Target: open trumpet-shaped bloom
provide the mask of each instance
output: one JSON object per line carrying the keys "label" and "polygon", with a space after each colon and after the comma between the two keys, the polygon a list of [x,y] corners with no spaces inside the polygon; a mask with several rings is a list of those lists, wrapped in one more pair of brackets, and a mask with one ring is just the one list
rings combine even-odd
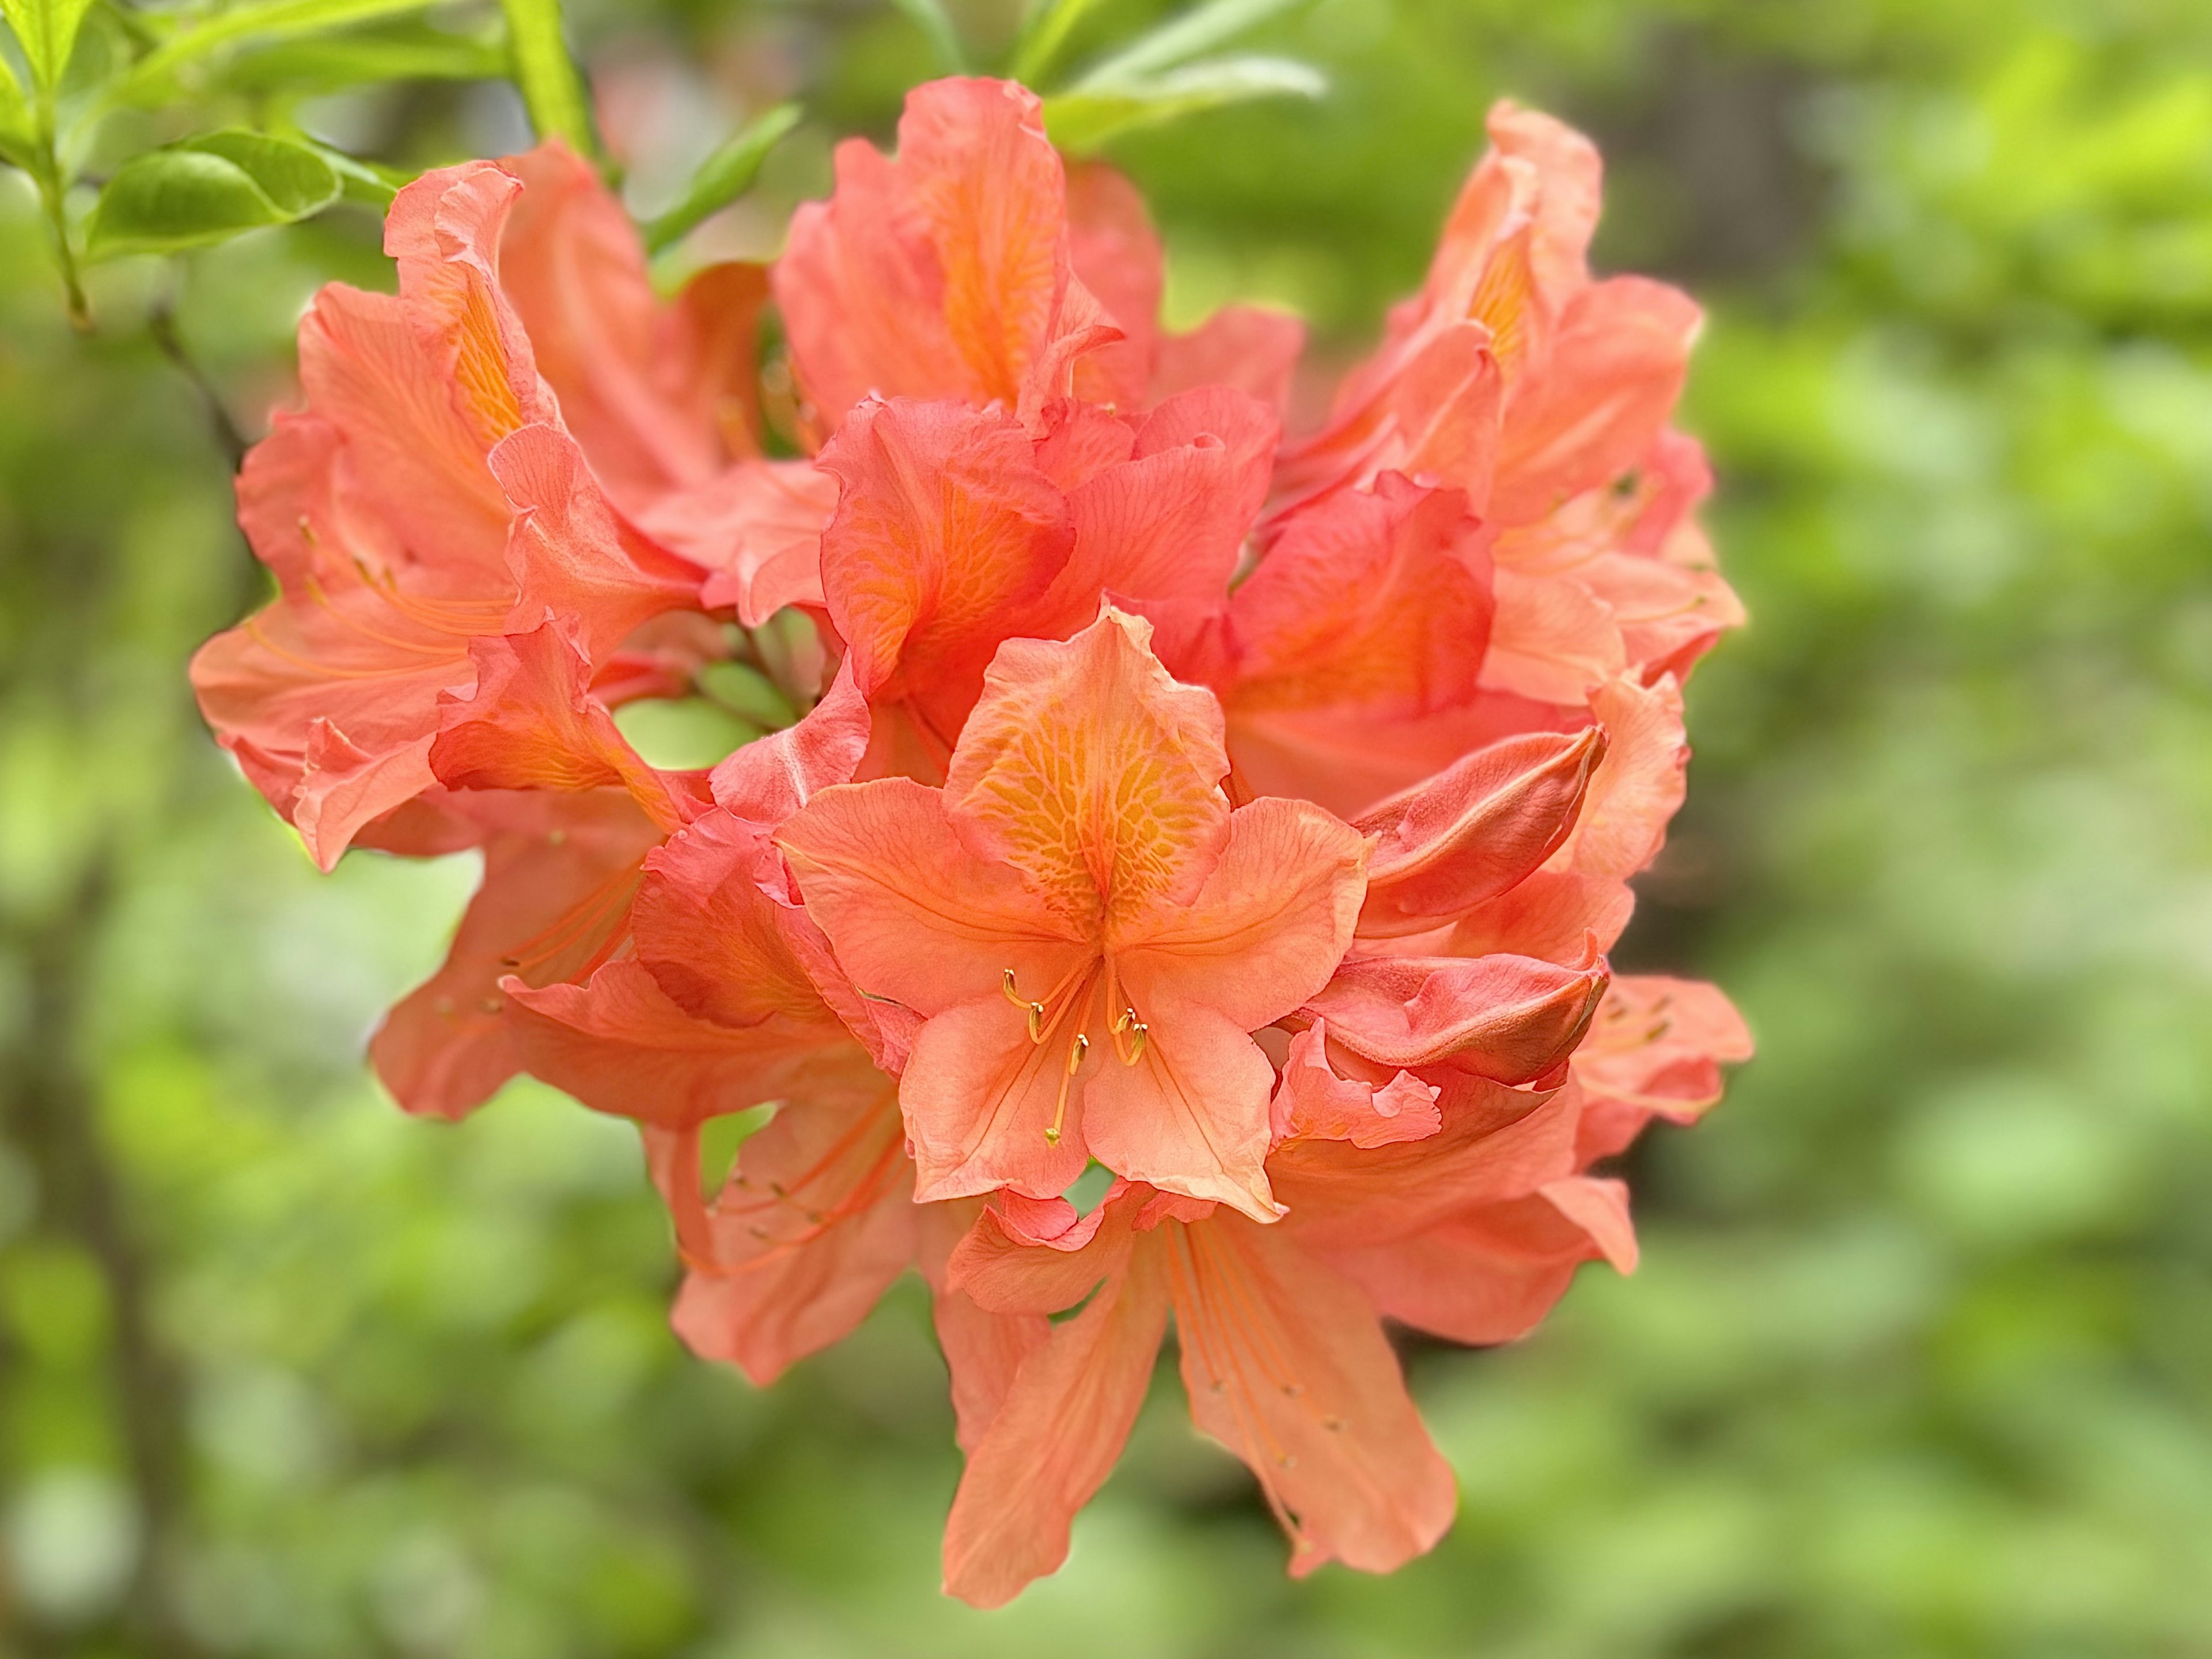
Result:
{"label": "open trumpet-shaped bloom", "polygon": [[[1387,1571],[1431,1547],[1451,1520],[1454,1486],[1404,1386],[1385,1322],[1462,1343],[1510,1340],[1534,1326],[1585,1262],[1636,1263],[1626,1184],[1606,1166],[1655,1118],[1693,1121],[1752,1045],[1741,1018],[1711,986],[1612,973],[1607,960],[1685,791],[1682,683],[1740,611],[1695,521],[1710,471],[1670,422],[1698,313],[1671,288],[1589,270],[1601,168],[1584,138],[1504,103],[1426,276],[1314,432],[1282,438],[1298,324],[1234,306],[1188,336],[1161,327],[1162,250],[1135,187],[1104,166],[1063,164],[1034,94],[1007,82],[958,78],[909,94],[893,154],[841,145],[832,198],[801,209],[775,268],[713,266],[664,303],[620,204],[563,148],[429,173],[401,192],[386,228],[398,294],[325,289],[301,326],[304,408],[281,415],[240,473],[240,517],[278,596],[197,657],[192,679],[218,737],[326,867],[351,844],[414,856],[480,849],[485,873],[442,968],[393,1009],[371,1045],[380,1074],[409,1110],[459,1117],[524,1070],[639,1127],[684,1268],[673,1324],[695,1351],[765,1382],[848,1332],[909,1267],[927,1281],[967,1466],[945,1534],[947,1589],[989,1606],[1054,1566],[1136,1417],[1171,1322],[1194,1422],[1249,1466],[1303,1574],[1329,1560]],[[621,704],[699,693],[776,728],[708,768],[663,770],[631,747]],[[773,290],[792,376],[763,378],[755,323]],[[749,1129],[726,1176],[704,1167],[707,1130],[743,1113]],[[1094,1161],[1117,1179],[1087,1215],[1067,1195]],[[799,453],[769,457],[762,413]]]}
{"label": "open trumpet-shaped bloom", "polygon": [[1229,1203],[1262,1220],[1276,1213],[1263,1171],[1273,1070],[1249,1033],[1285,1015],[1325,984],[1349,943],[1362,896],[1366,847],[1355,831],[1310,805],[1268,799],[1232,811],[1224,794],[1220,712],[1210,693],[1173,682],[1150,653],[1146,623],[1110,609],[1066,644],[1014,641],[1001,649],[939,792],[900,779],[823,791],[778,836],[805,900],[856,986],[924,1017],[900,1086],[925,1198],[948,1198],[1006,1187],[1040,1199],[1061,1193],[1091,1159],[1166,1191]]}

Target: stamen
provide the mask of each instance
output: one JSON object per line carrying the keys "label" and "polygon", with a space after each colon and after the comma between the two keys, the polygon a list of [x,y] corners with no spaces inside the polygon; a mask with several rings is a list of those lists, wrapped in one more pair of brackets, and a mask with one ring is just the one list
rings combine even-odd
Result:
{"label": "stamen", "polygon": [[1045,1138],[1048,1146],[1058,1146],[1062,1137],[1065,1115],[1071,1085],[1087,1056],[1090,1040],[1085,1033],[1078,1032],[1072,1041],[1059,1090],[1053,1121],[1046,1130]]}
{"label": "stamen", "polygon": [[1141,1060],[1146,1050],[1149,1035],[1148,1024],[1138,1018],[1134,1009],[1126,1006],[1111,1028],[1117,1055],[1124,1065],[1133,1066]]}
{"label": "stamen", "polygon": [[1026,1011],[1028,1031],[1031,1042],[1041,1044],[1046,1038],[1045,1023],[1046,1009],[1043,1004],[1023,997],[1018,988],[1015,969],[1010,966],[1003,971],[1002,993],[1010,1003]]}

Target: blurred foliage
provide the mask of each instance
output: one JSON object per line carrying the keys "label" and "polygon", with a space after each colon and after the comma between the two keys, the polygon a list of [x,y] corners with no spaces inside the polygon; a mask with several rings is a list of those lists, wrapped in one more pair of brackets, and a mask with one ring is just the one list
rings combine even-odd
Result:
{"label": "blurred foliage", "polygon": [[[1241,1656],[2187,1656],[2212,1646],[2212,10],[2183,0],[1322,0],[1261,19],[1235,52],[1317,68],[1328,95],[1209,112],[1110,141],[1162,216],[1178,321],[1234,295],[1291,302],[1347,351],[1411,283],[1498,91],[1557,109],[1598,133],[1613,165],[1602,260],[1690,283],[1712,311],[1687,413],[1720,465],[1717,536],[1755,618],[1693,688],[1694,789],[1622,961],[1707,975],[1739,995],[1764,1047],[1707,1125],[1661,1134],[1633,1160],[1646,1262],[1633,1281],[1589,1275],[1545,1331],[1510,1351],[1413,1352],[1417,1386],[1465,1492],[1459,1526],[1431,1559],[1383,1582],[1332,1570],[1297,1586],[1242,1471],[1194,1441],[1169,1380],[1060,1576],[995,1616],[936,1596],[934,1536],[958,1466],[921,1297],[896,1296],[854,1340],[763,1393],[684,1355],[664,1327],[672,1255],[629,1133],[526,1085],[459,1129],[404,1121],[357,1060],[380,1006],[433,964],[472,872],[355,855],[324,880],[205,739],[184,687],[185,656],[260,591],[229,520],[224,447],[286,396],[292,323],[319,282],[385,283],[370,188],[387,174],[528,141],[496,7],[353,6],[344,33],[237,31],[187,63],[170,46],[231,13],[98,4],[67,71],[12,47],[0,123],[20,137],[112,70],[131,93],[40,173],[0,179],[0,1654],[193,1655]],[[764,252],[842,131],[887,132],[902,87],[937,70],[928,6],[604,0],[569,8],[606,137],[641,217],[677,209],[718,144],[787,99],[807,112],[741,200],[664,258]],[[84,273],[94,332],[71,331],[46,226],[81,233],[95,187],[150,148],[243,126],[355,167],[338,206],[168,261],[124,257]],[[971,63],[1042,51],[1075,87],[1171,9],[1144,0],[975,3],[943,9]]]}

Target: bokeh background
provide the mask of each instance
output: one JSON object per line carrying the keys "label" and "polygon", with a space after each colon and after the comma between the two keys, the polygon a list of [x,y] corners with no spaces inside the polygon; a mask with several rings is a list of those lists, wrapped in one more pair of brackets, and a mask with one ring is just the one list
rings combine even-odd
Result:
{"label": "bokeh background", "polygon": [[[1170,1374],[1059,1576],[994,1616],[939,1599],[935,1537],[958,1465],[920,1286],[892,1297],[855,1338],[763,1393],[688,1357],[665,1328],[672,1252],[629,1130],[524,1085],[459,1128],[405,1121],[365,1073],[361,1046],[382,1005],[434,965],[473,871],[355,854],[324,879],[207,739],[182,678],[187,653],[261,592],[229,514],[224,416],[250,437],[287,389],[293,323],[322,280],[386,285],[373,214],[349,208],[167,264],[128,260],[94,273],[92,335],[70,331],[26,179],[0,181],[0,1654],[341,1656],[2204,1656],[2212,1634],[2212,7],[2172,0],[1314,0],[1255,37],[1326,72],[1329,95],[1209,112],[1115,143],[1164,224],[1177,322],[1235,296],[1289,302],[1348,351],[1417,277],[1494,94],[1510,92],[1595,131],[1612,167],[1600,263],[1686,283],[1711,308],[1686,415],[1717,459],[1717,540],[1753,616],[1692,688],[1692,796],[1618,959],[1717,979],[1741,1001],[1763,1049],[1703,1127],[1656,1132],[1632,1161],[1645,1263],[1632,1280],[1591,1268],[1536,1337],[1498,1352],[1410,1349],[1415,1386],[1464,1492],[1458,1527],[1431,1558],[1380,1582],[1332,1569],[1299,1585],[1243,1469],[1191,1432]],[[938,67],[912,15],[869,0],[597,0],[569,17],[643,213],[734,123],[787,96],[809,111],[753,197],[695,242],[765,253],[791,201],[823,189],[836,135],[888,135],[902,88]],[[333,142],[410,167],[526,143],[520,100],[447,53],[434,77],[347,90],[343,40],[161,120],[182,131],[276,108]],[[1106,0],[1073,45],[1079,60],[1159,15],[1146,0]],[[1012,4],[952,7],[982,60],[1012,31]]]}

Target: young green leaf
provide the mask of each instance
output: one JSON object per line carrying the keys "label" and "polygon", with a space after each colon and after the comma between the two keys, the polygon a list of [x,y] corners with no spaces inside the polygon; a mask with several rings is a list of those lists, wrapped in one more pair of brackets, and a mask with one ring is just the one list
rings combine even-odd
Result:
{"label": "young green leaf", "polygon": [[179,28],[135,64],[114,94],[120,100],[143,100],[167,85],[179,70],[225,46],[242,41],[271,40],[309,34],[427,8],[429,0],[263,0],[204,16]]}
{"label": "young green leaf", "polygon": [[541,139],[558,136],[580,155],[589,157],[597,155],[584,86],[564,38],[558,0],[501,0],[516,77],[535,131]]}
{"label": "young green leaf", "polygon": [[27,170],[37,141],[33,112],[13,70],[4,57],[0,57],[0,159]]}
{"label": "young green leaf", "polygon": [[222,85],[247,93],[271,94],[290,98],[325,94],[359,86],[399,81],[491,80],[506,76],[512,63],[499,30],[459,33],[407,19],[393,25],[247,45],[220,72]]}
{"label": "young green leaf", "polygon": [[644,240],[648,251],[656,253],[670,246],[708,216],[750,191],[769,153],[798,124],[801,111],[797,103],[787,103],[769,110],[744,127],[717,149],[698,168],[681,200],[645,227]]}
{"label": "young green leaf", "polygon": [[0,0],[0,10],[15,33],[39,91],[50,92],[62,78],[90,0]]}
{"label": "young green leaf", "polygon": [[335,201],[341,189],[338,176],[317,154],[304,145],[250,132],[228,131],[133,157],[120,167],[102,191],[87,231],[87,256],[97,259],[137,252],[167,252],[226,240],[249,230],[303,218]]}
{"label": "young green leaf", "polygon": [[1210,0],[1145,35],[1091,70],[1070,90],[1088,91],[1093,82],[1124,83],[1146,79],[1185,64],[1297,3],[1302,0]]}
{"label": "young green leaf", "polygon": [[892,0],[892,3],[918,26],[927,38],[939,61],[940,70],[945,74],[960,75],[968,73],[967,58],[956,27],[939,0]]}
{"label": "young green leaf", "polygon": [[1030,7],[1013,48],[1007,72],[1012,79],[1035,85],[1061,52],[1076,26],[1098,5],[1101,0],[1040,0]]}
{"label": "young green leaf", "polygon": [[1313,67],[1291,59],[1243,55],[1187,64],[1161,75],[1109,82],[1090,76],[1069,92],[1045,100],[1047,128],[1055,145],[1076,155],[1093,152],[1112,137],[1135,128],[1169,121],[1205,110],[1266,96],[1321,97],[1328,88],[1325,78]]}
{"label": "young green leaf", "polygon": [[336,174],[322,157],[307,145],[251,131],[233,129],[185,140],[179,149],[221,156],[246,173],[284,220],[298,219],[319,210],[336,198],[339,190]]}

